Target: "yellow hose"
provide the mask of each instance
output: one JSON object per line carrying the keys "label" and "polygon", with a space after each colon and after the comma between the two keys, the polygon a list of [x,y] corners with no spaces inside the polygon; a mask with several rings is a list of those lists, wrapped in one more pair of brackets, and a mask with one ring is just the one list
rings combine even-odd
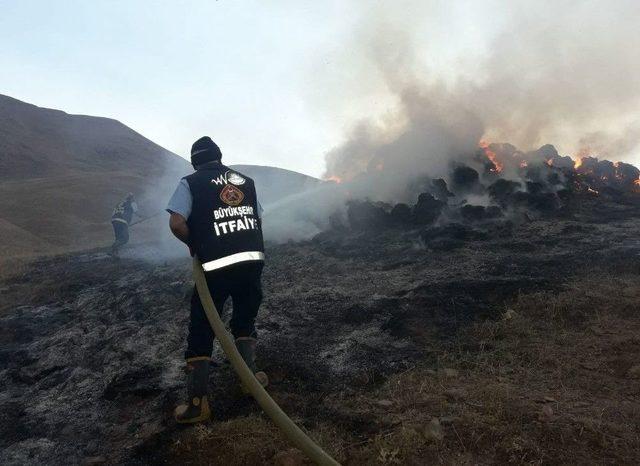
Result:
{"label": "yellow hose", "polygon": [[330,456],[297,426],[270,396],[257,380],[242,358],[236,347],[234,342],[227,331],[216,309],[209,291],[203,269],[199,260],[194,256],[193,265],[193,273],[199,296],[210,324],[224,351],[242,382],[262,408],[273,421],[283,432],[290,442],[302,451],[315,463],[322,466],[328,465],[339,466],[339,463]]}

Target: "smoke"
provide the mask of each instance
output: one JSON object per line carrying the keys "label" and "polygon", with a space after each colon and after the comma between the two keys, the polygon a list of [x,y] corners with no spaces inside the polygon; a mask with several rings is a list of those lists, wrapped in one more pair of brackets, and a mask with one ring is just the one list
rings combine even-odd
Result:
{"label": "smoke", "polygon": [[343,187],[332,183],[323,183],[311,189],[284,198],[277,202],[266,205],[262,220],[263,230],[265,240],[278,243],[308,239],[332,226],[332,222],[343,225],[345,212],[345,200],[349,197]]}
{"label": "smoke", "polygon": [[[632,158],[640,140],[640,119],[635,117],[640,99],[640,51],[634,44],[640,43],[640,30],[635,22],[640,15],[640,4],[634,1],[496,2],[401,1],[397,2],[360,1],[354,13],[358,20],[337,52],[321,58],[320,62],[337,62],[323,77],[321,67],[314,68],[313,88],[314,106],[347,127],[343,142],[327,151],[325,178],[339,182],[285,200],[267,211],[264,231],[270,239],[298,239],[311,236],[331,224],[332,216],[344,216],[345,200],[367,198],[378,201],[414,203],[419,193],[407,190],[421,179],[448,178],[455,163],[473,164],[480,140],[511,142],[526,154],[549,142],[570,155],[597,155],[622,160]],[[506,166],[502,176],[516,178],[516,167]],[[470,198],[466,200],[486,205],[488,197]],[[549,150],[545,147],[535,155],[543,156]]]}
{"label": "smoke", "polygon": [[158,153],[157,168],[158,172],[154,177],[153,181],[145,184],[145,190],[141,193],[137,193],[137,202],[142,219],[134,219],[134,221],[142,221],[130,227],[131,244],[136,247],[123,249],[122,256],[155,262],[188,257],[188,248],[174,237],[169,228],[168,214],[165,210],[168,202],[182,177],[191,172],[189,162],[172,153],[165,152],[162,157]]}
{"label": "smoke", "polygon": [[402,199],[409,181],[426,174],[435,174],[439,176],[447,172],[452,162],[470,157],[477,149],[477,145],[484,132],[482,120],[467,108],[456,96],[442,89],[415,86],[403,88],[399,96],[400,107],[393,120],[386,124],[378,125],[368,122],[361,122],[353,131],[347,141],[327,154],[327,176],[341,181],[345,180],[353,184],[352,193],[381,200]]}
{"label": "smoke", "polygon": [[[394,202],[415,202],[418,191],[408,198],[407,187],[420,178],[448,178],[454,162],[468,163],[477,151],[479,140],[511,142],[525,153],[552,142],[562,154],[603,156],[626,161],[639,153],[640,121],[636,114],[640,101],[640,31],[636,23],[640,13],[640,3],[634,0],[608,1],[451,1],[423,0],[387,2],[363,1],[349,3],[350,15],[358,19],[343,37],[335,38],[336,49],[320,54],[309,81],[309,101],[319,120],[336,122],[345,129],[342,143],[327,149],[325,177],[336,181],[286,196],[280,195],[287,180],[262,184],[278,190],[279,201],[265,205],[264,234],[269,241],[310,238],[344,215],[345,200],[365,198]],[[254,177],[260,191],[261,179]]]}
{"label": "smoke", "polygon": [[[357,122],[348,133],[344,142],[329,151],[326,157],[326,177],[350,179],[381,167],[386,175],[386,184],[371,186],[371,197],[387,198],[396,195],[390,187],[407,183],[409,177],[424,174],[444,176],[450,162],[473,151],[480,139],[511,142],[526,152],[550,141],[564,153],[605,155],[624,160],[633,157],[640,141],[640,119],[635,117],[640,99],[640,49],[634,46],[640,41],[637,19],[640,15],[640,3],[635,1],[495,2],[416,2],[385,3],[362,2],[362,19],[351,43],[346,45],[352,65],[354,101],[362,101],[363,92],[385,102],[392,109]],[[460,55],[447,61],[446,51],[457,47]],[[468,32],[478,41],[472,48],[463,36]],[[477,23],[462,19],[466,14],[478,14]],[[344,100],[347,90],[341,89],[337,94]],[[443,33],[443,24],[451,28]]]}

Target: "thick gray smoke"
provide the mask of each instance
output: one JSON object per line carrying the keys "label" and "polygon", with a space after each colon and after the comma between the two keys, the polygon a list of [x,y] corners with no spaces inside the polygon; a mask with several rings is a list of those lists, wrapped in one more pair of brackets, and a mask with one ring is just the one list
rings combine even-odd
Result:
{"label": "thick gray smoke", "polygon": [[[339,68],[339,78],[314,71],[314,93],[321,96],[315,102],[325,113],[354,115],[354,108],[366,109],[346,133],[344,142],[327,151],[325,178],[340,182],[282,201],[266,220],[265,229],[278,239],[308,237],[330,224],[349,198],[368,198],[373,200],[416,202],[408,197],[407,186],[420,177],[447,178],[455,161],[469,163],[481,140],[511,142],[526,152],[552,142],[566,155],[593,155],[632,162],[640,141],[640,118],[636,114],[640,101],[640,39],[640,1],[491,2],[422,1],[360,2],[355,15],[359,20],[340,50],[330,58],[339,64],[326,72],[333,75]],[[450,57],[450,50],[457,50],[458,56]]]}
{"label": "thick gray smoke", "polygon": [[565,155],[591,155],[634,162],[640,137],[640,117],[636,116],[640,101],[640,33],[640,2],[629,0],[614,1],[431,1],[423,0],[387,2],[361,0],[350,14],[358,20],[344,38],[335,38],[336,49],[320,57],[309,81],[312,108],[319,113],[318,118],[339,121],[346,128],[343,143],[327,148],[325,177],[339,181],[281,197],[283,182],[263,184],[278,191],[278,202],[265,202],[264,230],[266,239],[278,241],[311,237],[337,220],[347,199],[368,198],[373,200],[415,202],[407,197],[407,187],[417,177],[446,178],[454,161],[467,162],[476,151],[480,140],[511,142],[524,152],[551,142]]}
{"label": "thick gray smoke", "polygon": [[477,145],[484,132],[482,120],[454,96],[442,88],[437,91],[423,87],[405,87],[399,95],[401,105],[396,118],[389,126],[363,122],[357,126],[346,143],[327,154],[327,176],[342,182],[356,185],[351,190],[352,194],[358,194],[378,200],[402,199],[408,184],[412,179],[427,174],[441,176],[447,172],[453,161],[469,158],[477,149]]}
{"label": "thick gray smoke", "polygon": [[[389,174],[387,185],[371,187],[384,198],[389,185],[406,183],[406,177],[424,173],[442,177],[448,161],[472,151],[481,137],[494,141],[509,141],[525,151],[553,142],[563,153],[604,155],[616,159],[633,161],[638,149],[640,125],[637,109],[640,102],[640,49],[634,45],[640,42],[637,20],[640,16],[640,1],[612,1],[530,2],[468,2],[470,14],[485,11],[477,20],[487,32],[478,37],[490,37],[484,54],[472,51],[459,57],[459,72],[446,75],[429,59],[443,54],[448,44],[423,31],[439,30],[452,10],[464,12],[466,4],[434,1],[380,3],[362,2],[364,18],[353,44],[346,45],[351,57],[359,57],[353,65],[355,93],[363,89],[375,96],[387,93],[394,108],[381,118],[377,115],[355,124],[345,142],[328,153],[326,176],[350,179],[362,172],[370,172],[381,166]],[[449,32],[452,45],[465,31],[465,26],[456,27],[454,21]]]}

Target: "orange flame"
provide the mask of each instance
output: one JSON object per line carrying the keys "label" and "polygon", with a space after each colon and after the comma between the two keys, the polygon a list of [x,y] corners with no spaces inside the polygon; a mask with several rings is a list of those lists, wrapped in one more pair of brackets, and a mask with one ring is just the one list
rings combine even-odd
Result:
{"label": "orange flame", "polygon": [[589,147],[582,147],[574,157],[573,155],[574,161],[574,169],[577,169],[576,170],[582,166],[584,161],[582,160],[585,158],[591,156],[592,152],[591,148]]}
{"label": "orange flame", "polygon": [[489,142],[485,140],[480,140],[478,144],[481,149],[483,149],[484,153],[488,159],[492,162],[495,168],[490,170],[494,172],[501,172],[505,166],[500,162],[498,161],[497,156],[493,151],[489,149]]}
{"label": "orange flame", "polygon": [[342,183],[343,179],[335,175],[333,175],[329,177],[324,180],[334,182],[338,184]]}

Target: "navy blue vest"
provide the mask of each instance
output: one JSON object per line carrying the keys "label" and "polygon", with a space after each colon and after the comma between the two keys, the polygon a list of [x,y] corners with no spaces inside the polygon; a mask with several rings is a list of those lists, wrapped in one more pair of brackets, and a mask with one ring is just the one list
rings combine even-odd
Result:
{"label": "navy blue vest", "polygon": [[205,271],[217,270],[241,262],[264,260],[264,247],[255,188],[253,180],[219,163],[209,163],[184,178],[188,183],[193,200],[191,214],[187,220],[190,232],[190,245],[202,263]]}

